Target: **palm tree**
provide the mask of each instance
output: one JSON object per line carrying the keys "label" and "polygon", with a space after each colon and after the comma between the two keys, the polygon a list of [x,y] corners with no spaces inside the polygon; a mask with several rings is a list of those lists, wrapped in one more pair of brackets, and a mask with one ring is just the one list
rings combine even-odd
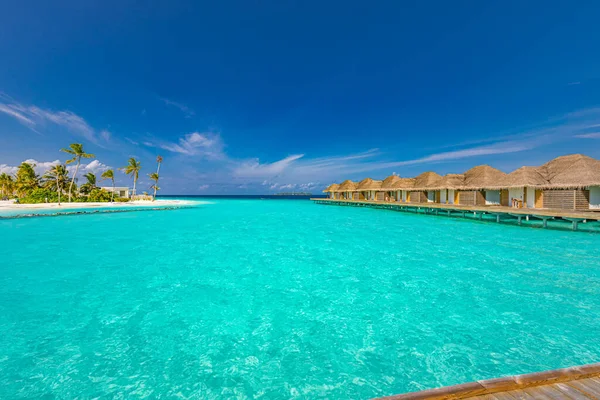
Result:
{"label": "palm tree", "polygon": [[2,197],[7,196],[8,196],[14,192],[14,180],[12,176],[6,173],[2,173],[1,175],[0,173],[0,188],[1,188],[0,192],[2,196]]}
{"label": "palm tree", "polygon": [[66,164],[70,164],[76,162],[76,167],[75,172],[71,181],[68,194],[69,198],[69,202],[71,202],[72,192],[72,188],[76,178],[80,164],[82,158],[91,158],[96,157],[92,154],[85,153],[84,149],[82,144],[76,143],[72,143],[74,144],[70,144],[69,148],[64,148],[60,150],[64,152],[73,155],[71,159],[66,161]]}
{"label": "palm tree", "polygon": [[156,159],[157,163],[157,169],[156,173],[158,174],[160,169],[161,164],[163,160],[163,157],[159,155],[158,155]]}
{"label": "palm tree", "polygon": [[115,185],[114,174],[114,170],[110,169],[102,173],[101,178],[103,180],[105,180],[110,179],[112,182],[112,187],[113,189],[111,193],[111,203],[112,203],[114,199]]}
{"label": "palm tree", "polygon": [[39,176],[35,172],[34,168],[36,164],[31,164],[24,162],[20,164],[17,170],[16,177],[16,188],[19,196],[24,196],[39,187]]}
{"label": "palm tree", "polygon": [[[156,197],[156,191],[159,190],[158,185],[160,167],[163,160],[163,156],[158,155],[156,159],[157,163],[157,170],[155,174],[151,174],[149,175],[151,179],[155,181],[156,182],[152,185],[151,189],[154,189],[154,193],[153,200],[154,201]],[[155,178],[157,179],[153,179],[153,176],[157,177]]]}
{"label": "palm tree", "polygon": [[58,204],[61,205],[61,196],[63,189],[68,181],[68,171],[65,165],[60,164],[54,166],[48,171],[47,171],[43,177],[46,181],[45,186],[49,189],[57,191],[58,195]]}
{"label": "palm tree", "polygon": [[133,177],[133,184],[132,197],[135,196],[136,192],[136,185],[139,175],[139,173],[141,169],[141,163],[133,157],[132,157],[128,159],[128,164],[126,167],[120,168],[122,170],[128,175]]}
{"label": "palm tree", "polygon": [[154,201],[156,197],[156,193],[160,188],[158,187],[159,175],[158,173],[150,173],[152,174],[148,174],[149,178],[155,183],[149,188],[154,190],[153,201]]}
{"label": "palm tree", "polygon": [[81,186],[80,190],[84,193],[89,194],[92,190],[96,188],[96,184],[97,180],[96,175],[90,172],[84,175],[85,179],[86,177],[87,182]]}

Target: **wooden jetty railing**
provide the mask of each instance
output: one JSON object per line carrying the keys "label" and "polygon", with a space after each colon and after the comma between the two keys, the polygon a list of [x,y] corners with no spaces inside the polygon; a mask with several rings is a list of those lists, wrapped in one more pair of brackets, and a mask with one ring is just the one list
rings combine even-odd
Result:
{"label": "wooden jetty railing", "polygon": [[600,363],[574,367],[486,380],[482,380],[463,384],[379,398],[379,400],[434,400],[457,399],[542,399],[580,399],[584,400],[595,399],[600,399]]}
{"label": "wooden jetty railing", "polygon": [[524,219],[528,221],[534,219],[542,221],[542,227],[547,228],[549,220],[562,220],[570,223],[573,230],[577,230],[580,223],[584,223],[600,221],[600,212],[588,211],[590,212],[562,210],[517,208],[501,206],[464,206],[452,204],[426,203],[412,203],[358,200],[348,200],[321,198],[312,198],[311,200],[319,204],[325,204],[349,206],[377,208],[401,211],[409,211],[428,214],[452,216],[461,215],[465,217],[469,215],[481,220],[490,218],[498,222],[509,219],[514,220],[520,225]]}

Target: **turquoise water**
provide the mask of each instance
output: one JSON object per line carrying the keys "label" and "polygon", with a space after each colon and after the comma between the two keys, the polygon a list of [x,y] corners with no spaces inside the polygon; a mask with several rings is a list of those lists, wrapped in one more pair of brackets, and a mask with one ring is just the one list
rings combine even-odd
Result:
{"label": "turquoise water", "polygon": [[493,377],[600,361],[600,235],[537,229],[370,209],[316,205],[304,200],[216,200],[192,209],[3,220],[0,229],[0,398],[157,398],[367,398]]}

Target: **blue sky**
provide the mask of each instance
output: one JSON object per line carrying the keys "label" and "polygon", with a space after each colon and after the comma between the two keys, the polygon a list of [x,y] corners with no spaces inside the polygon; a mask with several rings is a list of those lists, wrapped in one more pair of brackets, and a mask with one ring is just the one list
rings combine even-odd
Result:
{"label": "blue sky", "polygon": [[[439,173],[460,172],[483,162],[508,172],[522,165],[538,165],[558,155],[577,152],[600,158],[600,34],[598,26],[599,2],[521,2],[440,1],[418,2],[384,1],[345,1],[224,1],[220,2],[184,1],[153,2],[107,1],[5,2],[0,17],[0,170],[10,172],[23,160],[35,160],[40,170],[65,157],[58,149],[79,141],[98,158],[84,168],[99,173],[105,168],[125,166],[128,156],[139,157],[146,174],[155,169],[155,155],[163,155],[162,194],[250,194],[297,190],[320,191],[327,184],[345,179],[382,178],[393,173],[409,177],[430,169]],[[118,173],[118,184],[129,184],[128,178]],[[150,185],[144,177],[141,187]]]}

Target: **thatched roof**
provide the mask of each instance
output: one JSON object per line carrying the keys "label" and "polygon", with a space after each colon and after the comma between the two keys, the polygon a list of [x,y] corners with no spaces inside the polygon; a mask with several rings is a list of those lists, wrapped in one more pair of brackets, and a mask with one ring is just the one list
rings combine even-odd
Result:
{"label": "thatched roof", "polygon": [[370,178],[366,178],[359,182],[357,189],[360,191],[377,190],[381,188],[382,186],[382,181],[380,181],[374,180]]}
{"label": "thatched roof", "polygon": [[391,189],[398,190],[409,190],[413,188],[415,184],[415,178],[400,178],[400,179],[393,183]]}
{"label": "thatched roof", "polygon": [[439,174],[429,171],[421,174],[414,178],[414,189],[421,189],[425,190],[432,187],[433,184],[438,181],[442,178]]}
{"label": "thatched roof", "polygon": [[338,189],[337,191],[345,192],[346,191],[354,191],[357,187],[357,183],[354,182],[350,180],[346,180],[340,184]]}
{"label": "thatched roof", "polygon": [[469,189],[473,190],[480,189],[500,189],[504,187],[503,185],[508,175],[503,172],[488,165],[481,165],[472,168],[465,172],[463,189]]}
{"label": "thatched roof", "polygon": [[514,187],[523,187],[527,186],[531,187],[538,186],[545,186],[549,184],[547,180],[541,172],[539,168],[533,167],[524,166],[512,172],[506,176],[503,182],[503,186],[507,188]]}
{"label": "thatched roof", "polygon": [[545,187],[558,188],[577,188],[600,185],[600,161],[580,154],[559,157],[543,165],[540,169],[549,182]]}
{"label": "thatched roof", "polygon": [[330,185],[322,192],[333,192],[337,191],[340,185],[335,183]]}
{"label": "thatched roof", "polygon": [[381,187],[383,189],[392,189],[394,184],[401,180],[401,179],[399,176],[395,175],[391,175],[383,180]]}
{"label": "thatched roof", "polygon": [[447,174],[437,181],[432,184],[432,189],[436,190],[449,189],[459,189],[464,186],[464,181],[465,177],[464,174]]}

